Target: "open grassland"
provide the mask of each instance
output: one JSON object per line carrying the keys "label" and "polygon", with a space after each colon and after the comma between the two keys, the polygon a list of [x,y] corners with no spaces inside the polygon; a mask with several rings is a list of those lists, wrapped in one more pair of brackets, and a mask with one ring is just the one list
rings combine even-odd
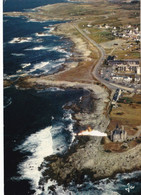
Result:
{"label": "open grassland", "polygon": [[139,59],[140,57],[140,52],[138,51],[133,51],[127,50],[117,49],[111,54],[115,56],[116,56],[117,59]]}
{"label": "open grassland", "polygon": [[110,118],[111,120],[110,124],[108,128],[109,130],[113,130],[115,128],[116,124],[123,125],[124,125],[126,130],[127,130],[128,134],[133,134],[137,127],[141,125],[141,95],[134,95],[133,97],[129,97],[125,95],[120,101],[120,103],[118,103],[118,107],[117,108],[113,108],[110,114]]}
{"label": "open grassland", "polygon": [[109,30],[101,29],[91,26],[93,27],[87,27],[88,23],[84,22],[79,24],[79,28],[83,29],[84,30],[86,34],[88,34],[89,37],[94,40],[98,43],[100,43],[108,41],[115,39],[115,37],[113,36],[111,31]]}
{"label": "open grassland", "polygon": [[90,3],[84,4],[65,3],[61,3],[39,7],[34,9],[34,12],[8,12],[3,14],[5,14],[13,16],[23,15],[32,18],[30,19],[43,20],[49,20],[53,19],[58,20],[72,20],[84,22],[89,22],[91,21],[93,25],[105,23],[116,26],[124,25],[129,24],[129,23],[138,25],[140,24],[139,15],[140,12],[138,4],[133,5],[129,4],[129,5],[123,7],[123,5],[121,4],[112,4],[107,1],[97,1],[99,2],[94,1],[93,3],[89,4]]}
{"label": "open grassland", "polygon": [[124,125],[128,128],[131,129],[129,128],[134,128],[139,125],[141,124],[141,118],[140,120],[141,112],[141,104],[131,103],[133,104],[128,104],[120,103],[119,105],[118,103],[118,108],[113,108],[113,109],[110,115],[111,119],[111,123],[113,121],[120,124]]}

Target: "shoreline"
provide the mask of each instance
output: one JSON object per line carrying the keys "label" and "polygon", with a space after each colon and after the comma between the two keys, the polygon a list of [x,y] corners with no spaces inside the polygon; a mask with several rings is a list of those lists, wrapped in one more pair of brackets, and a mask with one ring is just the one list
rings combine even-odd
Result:
{"label": "shoreline", "polygon": [[[95,181],[106,177],[111,177],[118,173],[136,170],[141,169],[140,156],[141,146],[140,144],[133,148],[127,151],[120,153],[111,153],[105,152],[101,143],[101,138],[90,137],[88,141],[83,137],[79,138],[83,143],[84,139],[84,145],[78,144],[72,153],[66,155],[65,159],[59,156],[51,156],[46,159],[50,161],[49,167],[51,171],[48,171],[48,167],[43,167],[44,171],[42,180],[45,182],[48,177],[54,179],[62,184],[68,183],[77,175],[80,181],[83,174],[89,173]],[[94,61],[97,62],[98,56],[94,56],[89,51],[86,56],[84,51],[83,54],[83,49],[86,51],[86,48],[91,47],[88,42],[81,37],[82,41],[71,38],[73,36],[69,34],[65,34],[66,37],[70,39],[74,42],[74,47],[73,49],[76,53],[76,62],[73,68],[73,61],[71,67],[67,66],[67,68],[62,71],[52,75],[47,76],[31,77],[30,76],[21,78],[13,84],[20,88],[44,88],[52,86],[53,87],[67,88],[70,87],[77,89],[82,88],[90,91],[91,93],[97,100],[92,103],[97,105],[93,113],[75,113],[75,118],[79,123],[80,126],[87,126],[91,123],[93,128],[97,128],[104,132],[105,132],[109,122],[108,115],[108,108],[106,108],[110,106],[110,95],[108,89],[102,85],[97,81],[90,77],[92,68],[94,67]],[[86,76],[85,71],[80,74],[80,77],[78,74],[78,70],[82,69],[82,67],[87,68],[83,70],[89,69],[90,71]],[[61,31],[57,31],[58,35],[61,35]],[[92,61],[88,56],[92,55]],[[81,50],[81,49],[83,44],[84,48]],[[84,60],[88,58],[88,61]],[[81,46],[78,44],[81,43]],[[81,78],[83,75],[83,79]],[[85,42],[85,44],[82,43]]]}

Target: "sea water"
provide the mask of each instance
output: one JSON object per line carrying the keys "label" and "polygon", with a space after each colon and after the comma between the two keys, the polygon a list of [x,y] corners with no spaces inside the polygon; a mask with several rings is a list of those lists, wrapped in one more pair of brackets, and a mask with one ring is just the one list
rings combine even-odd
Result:
{"label": "sea water", "polygon": [[[63,109],[63,107],[66,103],[78,100],[82,96],[88,92],[81,90],[50,88],[43,90],[21,90],[11,87],[4,90],[4,159],[5,171],[4,169],[5,179],[5,195],[17,195],[38,194],[46,195],[50,193],[52,194],[93,195],[136,194],[140,194],[141,189],[140,185],[141,177],[141,172],[139,171],[127,174],[117,174],[114,178],[110,179],[107,178],[96,182],[91,182],[88,176],[86,174],[85,180],[81,185],[77,185],[72,182],[68,188],[64,190],[62,186],[58,186],[55,181],[48,181],[48,183],[44,185],[44,190],[39,188],[39,182],[41,175],[41,173],[38,168],[44,160],[44,157],[49,156],[53,154],[65,152],[70,147],[74,140],[73,127],[75,122],[72,118],[72,111]],[[64,62],[72,55],[70,51],[72,43],[60,36],[55,36],[50,33],[54,29],[54,25],[66,21],[56,21],[38,22],[29,20],[23,17],[4,17],[4,77],[8,79],[15,79],[27,75],[34,75],[51,74],[56,72],[62,67]],[[6,0],[4,3],[4,11],[21,11],[43,5],[62,2],[66,1],[56,0],[23,0],[21,4],[21,0]],[[48,187],[53,184],[56,186],[55,192],[49,192]]]}
{"label": "sea water", "polygon": [[41,177],[41,173],[38,168],[46,157],[52,154],[65,152],[71,145],[73,140],[73,126],[74,122],[71,116],[71,111],[63,109],[63,107],[66,103],[71,102],[77,100],[87,92],[82,90],[78,90],[70,89],[64,90],[56,88],[49,88],[46,90],[34,91],[36,90],[18,90],[14,88],[9,88],[5,90],[5,96],[10,98],[11,104],[9,102],[5,101],[4,121],[5,131],[5,194],[18,194],[32,194],[32,190],[38,191],[38,183]]}

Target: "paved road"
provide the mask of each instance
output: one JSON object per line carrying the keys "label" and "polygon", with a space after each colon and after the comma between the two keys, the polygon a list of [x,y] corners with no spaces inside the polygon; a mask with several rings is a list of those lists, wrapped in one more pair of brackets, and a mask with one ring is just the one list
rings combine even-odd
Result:
{"label": "paved road", "polygon": [[135,90],[133,88],[129,88],[121,85],[112,83],[104,80],[105,79],[102,79],[99,73],[100,67],[103,63],[106,58],[106,54],[104,49],[102,47],[89,37],[87,37],[89,36],[75,24],[72,25],[77,29],[77,31],[81,34],[92,44],[96,47],[97,47],[100,53],[100,57],[92,73],[95,78],[110,89],[110,90],[114,90],[118,88],[132,92]]}

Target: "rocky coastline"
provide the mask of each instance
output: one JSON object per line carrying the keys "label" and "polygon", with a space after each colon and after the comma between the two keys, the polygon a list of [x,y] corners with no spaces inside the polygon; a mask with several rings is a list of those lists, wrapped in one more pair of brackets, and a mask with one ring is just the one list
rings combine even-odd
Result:
{"label": "rocky coastline", "polygon": [[[87,109],[85,103],[86,98],[82,98],[81,102],[79,103],[77,112],[73,107],[71,108],[75,110],[73,116],[76,121],[76,125],[79,131],[86,127],[90,126],[94,129],[105,132],[109,123],[109,117],[108,115],[111,102],[111,92],[105,87],[93,78],[92,71],[96,63],[99,56],[97,49],[92,47],[88,42],[78,35],[76,31],[69,23],[58,25],[53,33],[59,35],[63,35],[70,39],[74,42],[73,50],[75,54],[72,58],[72,62],[66,65],[67,68],[53,75],[34,77],[29,76],[21,78],[15,81],[4,81],[5,87],[7,86],[14,85],[19,88],[28,89],[26,88],[44,89],[49,87],[70,88],[89,90],[90,94],[87,101]],[[103,178],[110,177],[117,173],[127,172],[135,170],[141,169],[141,161],[140,157],[141,149],[141,144],[139,144],[135,147],[126,151],[119,153],[109,152],[104,150],[103,143],[105,140],[100,137],[88,137],[86,136],[82,137],[76,136],[74,143],[72,146],[65,154],[61,155],[60,154],[52,156],[47,157],[39,168],[42,172],[42,177],[40,180],[40,184],[41,186],[50,179],[57,181],[58,184],[66,186],[70,184],[70,182],[82,183],[87,174],[93,181]]]}

